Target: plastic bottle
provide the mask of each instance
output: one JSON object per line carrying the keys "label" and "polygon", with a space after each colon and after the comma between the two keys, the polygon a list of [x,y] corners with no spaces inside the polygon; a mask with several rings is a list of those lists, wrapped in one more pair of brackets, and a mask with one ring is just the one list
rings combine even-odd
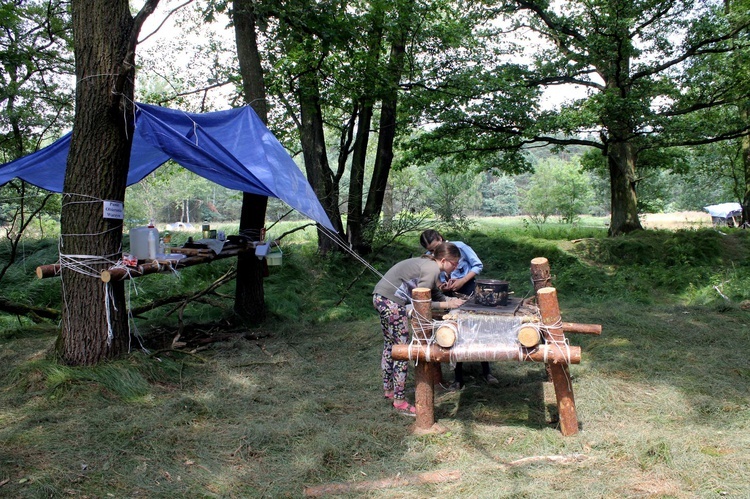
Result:
{"label": "plastic bottle", "polygon": [[167,231],[165,231],[165,232],[162,239],[163,245],[163,253],[166,254],[170,254],[171,252],[171,234]]}
{"label": "plastic bottle", "polygon": [[157,233],[154,231],[148,231],[148,258],[152,260],[156,258],[158,241]]}

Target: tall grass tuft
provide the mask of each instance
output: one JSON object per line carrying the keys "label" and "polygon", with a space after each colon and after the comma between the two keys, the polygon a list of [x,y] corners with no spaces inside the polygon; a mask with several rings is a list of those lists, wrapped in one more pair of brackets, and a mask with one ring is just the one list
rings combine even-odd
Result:
{"label": "tall grass tuft", "polygon": [[67,397],[81,390],[81,386],[96,387],[102,395],[133,402],[149,394],[152,383],[162,381],[176,375],[179,371],[177,364],[169,358],[160,359],[158,364],[152,361],[144,361],[141,355],[135,354],[130,358],[103,363],[92,367],[79,367],[62,365],[54,359],[39,359],[22,364],[8,376],[17,388],[26,391],[31,390],[42,393],[51,398]]}

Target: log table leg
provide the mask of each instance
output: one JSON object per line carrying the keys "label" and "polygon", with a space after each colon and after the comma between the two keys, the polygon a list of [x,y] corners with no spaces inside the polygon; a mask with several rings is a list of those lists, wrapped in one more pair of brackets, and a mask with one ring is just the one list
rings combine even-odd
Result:
{"label": "log table leg", "polygon": [[540,289],[551,286],[551,278],[549,262],[546,257],[538,257],[531,260],[531,275],[535,293]]}
{"label": "log table leg", "polygon": [[[543,257],[537,257],[531,260],[530,271],[536,299],[538,304],[538,299],[536,295],[540,289],[551,286],[551,279],[550,266],[547,258]],[[545,364],[545,369],[547,380],[552,380],[552,373],[549,364]]]}
{"label": "log table leg", "polygon": [[[436,370],[441,368],[440,363],[434,362],[417,361],[415,371],[415,400],[416,414],[415,433],[437,433],[445,430],[435,424],[434,409],[434,385],[436,377]],[[432,333],[431,292],[429,288],[415,288],[412,292],[412,301],[414,308],[414,313],[412,319],[412,325],[416,339],[425,347]]]}
{"label": "log table leg", "polygon": [[[561,433],[566,436],[575,434],[579,431],[573,390],[567,362],[553,362],[547,364],[555,391],[558,409]],[[537,299],[542,321],[545,326],[543,333],[548,344],[564,350],[567,346],[565,340],[557,297],[556,289],[551,286],[537,290]]]}

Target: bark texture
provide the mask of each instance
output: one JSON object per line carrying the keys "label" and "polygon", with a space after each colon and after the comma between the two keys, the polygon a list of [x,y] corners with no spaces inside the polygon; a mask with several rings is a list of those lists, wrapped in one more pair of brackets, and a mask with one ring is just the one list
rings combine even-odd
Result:
{"label": "bark texture", "polygon": [[[744,178],[744,193],[741,204],[742,204],[742,214],[744,223],[750,223],[750,131],[741,138],[741,149]],[[746,123],[750,121],[750,101],[744,101],[740,108],[740,111],[742,118]]]}
{"label": "bark texture", "polygon": [[[415,395],[416,417],[415,428],[420,431],[429,430],[435,424],[434,407],[434,369],[440,369],[440,364],[428,362],[418,362],[415,367]],[[414,288],[412,292],[414,311],[412,321],[415,337],[426,346],[426,341],[432,334],[431,309],[431,291],[427,288]],[[394,345],[394,351],[396,346],[408,346],[406,345]]]}
{"label": "bark texture", "polygon": [[[565,436],[576,434],[579,430],[574,395],[567,361],[556,360],[548,364],[552,382],[554,387],[557,403],[561,433]],[[560,345],[564,344],[565,337],[562,328],[558,325],[560,321],[560,311],[555,288],[548,287],[537,290],[537,299],[543,324],[547,327],[542,331],[548,343],[562,353],[566,350]],[[578,347],[578,362],[580,362],[580,347]],[[568,347],[572,353],[575,347]]]}

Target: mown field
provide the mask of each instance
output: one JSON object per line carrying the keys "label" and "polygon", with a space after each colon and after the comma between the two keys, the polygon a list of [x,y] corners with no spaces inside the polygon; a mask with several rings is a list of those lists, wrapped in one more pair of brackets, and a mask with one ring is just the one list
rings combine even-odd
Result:
{"label": "mown field", "polygon": [[[541,364],[492,363],[500,385],[485,385],[475,364],[466,364],[468,386],[460,392],[440,392],[436,399],[436,416],[446,433],[416,437],[412,432],[413,419],[396,414],[382,397],[378,374],[382,341],[377,317],[370,304],[370,292],[378,277],[344,254],[320,257],[305,230],[282,240],[283,265],[271,268],[265,287],[270,319],[260,327],[236,327],[227,322],[232,284],[221,289],[206,302],[186,306],[180,350],[166,348],[180,326],[177,312],[166,306],[133,320],[139,341],[128,358],[87,369],[62,366],[51,356],[57,325],[0,316],[0,497],[300,497],[311,487],[332,484],[361,485],[336,495],[343,497],[750,497],[750,367],[745,354],[750,342],[750,232],[715,228],[703,222],[674,230],[657,229],[609,240],[602,220],[583,221],[578,228],[550,223],[538,228],[517,220],[480,220],[466,234],[447,236],[470,243],[485,262],[485,276],[507,279],[517,296],[530,292],[529,260],[540,255],[549,258],[565,321],[602,324],[602,336],[571,335],[571,344],[582,346],[582,363],[570,367],[581,432],[564,438],[555,426],[554,394]],[[32,278],[35,266],[56,259],[56,241],[28,241],[21,259],[2,282],[4,296],[59,307],[59,282]],[[233,264],[227,260],[187,269],[176,275],[152,275],[130,283],[129,296],[134,307],[166,294],[204,288]],[[420,252],[415,234],[367,259],[383,273],[393,262]],[[439,483],[399,485],[398,480],[438,472],[451,479]],[[443,365],[444,378],[451,379],[450,365]]]}

